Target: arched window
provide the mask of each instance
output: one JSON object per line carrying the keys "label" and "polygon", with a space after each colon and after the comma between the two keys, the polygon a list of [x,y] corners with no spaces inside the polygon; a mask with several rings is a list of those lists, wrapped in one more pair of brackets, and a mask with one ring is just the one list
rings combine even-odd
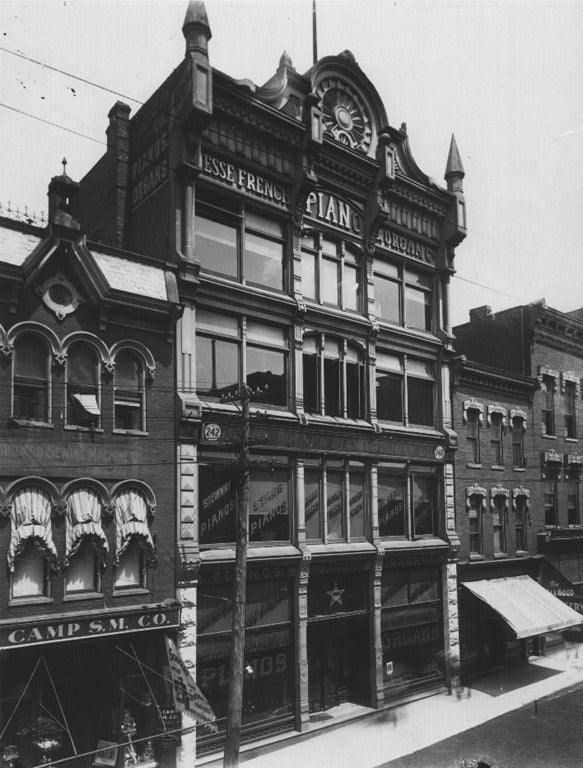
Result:
{"label": "arched window", "polygon": [[109,548],[101,523],[101,503],[97,494],[88,487],[72,492],[67,500],[66,525],[66,550],[64,562],[67,569],[66,580],[66,593],[97,592],[99,585],[99,561],[104,564]]}
{"label": "arched window", "polygon": [[128,431],[145,431],[145,400],[144,365],[140,357],[132,351],[123,351],[118,354],[115,361],[114,408],[115,413],[114,429]]}
{"label": "arched window", "polygon": [[67,366],[67,424],[85,427],[98,427],[100,423],[99,361],[96,353],[88,344],[76,343],[69,348]]}
{"label": "arched window", "polygon": [[145,565],[147,560],[151,565],[155,558],[154,543],[148,525],[148,507],[145,497],[139,490],[131,488],[121,491],[117,496],[115,502],[116,544],[114,561],[116,566],[115,588],[120,589],[145,586]]}
{"label": "arched window", "polygon": [[48,422],[50,417],[49,401],[50,395],[50,360],[48,346],[42,338],[32,333],[26,333],[18,336],[14,345],[13,368],[13,417],[17,419],[44,422]]}
{"label": "arched window", "polygon": [[21,488],[14,496],[11,507],[11,529],[7,560],[9,569],[12,575],[11,595],[13,599],[44,596],[48,594],[49,581],[48,576],[50,563],[55,564],[57,560],[57,553],[52,537],[51,512],[51,502],[48,494],[38,487]]}

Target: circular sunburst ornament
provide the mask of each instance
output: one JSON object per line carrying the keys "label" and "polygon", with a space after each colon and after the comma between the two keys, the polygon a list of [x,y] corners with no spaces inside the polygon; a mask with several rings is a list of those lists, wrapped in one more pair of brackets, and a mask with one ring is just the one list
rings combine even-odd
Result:
{"label": "circular sunburst ornament", "polygon": [[358,149],[367,152],[370,147],[372,134],[370,117],[358,95],[345,83],[336,79],[328,78],[320,83],[317,93],[321,100],[325,130],[338,142],[353,149]]}

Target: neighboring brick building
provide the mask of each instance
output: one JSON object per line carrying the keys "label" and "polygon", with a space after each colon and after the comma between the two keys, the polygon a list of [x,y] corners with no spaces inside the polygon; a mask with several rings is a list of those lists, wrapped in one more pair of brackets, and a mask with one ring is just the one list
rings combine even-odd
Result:
{"label": "neighboring brick building", "polygon": [[[559,313],[541,301],[493,314],[488,306],[470,310],[470,322],[455,328],[456,351],[480,363],[460,362],[454,409],[460,447],[456,459],[457,522],[461,540],[459,574],[462,582],[526,572],[573,605],[576,587],[583,582],[583,530],[580,512],[580,483],[583,458],[579,449],[583,414],[579,384],[583,375],[583,324],[580,319],[581,312]],[[464,608],[478,603],[463,590],[460,624],[466,627],[465,653],[469,671],[509,660],[524,649],[489,639],[488,632],[464,621]],[[492,626],[497,623],[492,611],[488,610]]]}
{"label": "neighboring brick building", "polygon": [[[176,273],[184,314],[179,324],[178,391],[183,417],[178,448],[179,595],[183,605],[182,655],[197,666],[197,680],[219,717],[219,735],[199,734],[198,753],[219,749],[227,703],[235,529],[240,477],[238,409],[221,398],[245,384],[260,390],[252,411],[250,550],[243,738],[248,741],[285,729],[308,730],[312,714],[347,700],[376,707],[455,684],[459,670],[456,597],[456,545],[449,369],[453,354],[448,304],[455,249],[466,234],[462,163],[453,139],[446,169],[447,189],[425,175],[413,161],[405,125],[392,128],[377,92],[348,51],[319,60],[302,76],[284,53],[274,75],[262,88],[212,69],[207,52],[211,31],[202,3],[190,3],[185,21],[186,58],[133,118],[121,103],[111,110],[107,153],[82,182],[76,208],[94,236],[128,249],[146,252]],[[186,743],[180,760],[191,766],[194,745]],[[93,209],[91,202],[101,189],[104,205]]]}
{"label": "neighboring brick building", "polygon": [[[456,361],[452,401],[454,424],[459,443],[455,465],[457,528],[460,539],[458,574],[460,583],[527,574],[538,580],[541,556],[537,554],[537,533],[544,521],[541,509],[531,501],[539,478],[536,458],[532,403],[538,384],[537,380],[461,358]],[[460,589],[460,637],[462,676],[526,658],[526,642],[517,640],[502,618],[467,589]]]}
{"label": "neighboring brick building", "polygon": [[[99,746],[121,744],[159,734],[161,728],[153,698],[163,707],[172,700],[160,674],[165,660],[164,631],[175,636],[180,614],[175,598],[175,515],[174,330],[179,310],[174,276],[153,260],[87,241],[68,205],[79,187],[64,172],[49,183],[49,226],[44,229],[0,218],[0,558],[6,565],[0,572],[1,753],[19,755],[22,766],[37,765],[46,758],[65,761],[63,765],[91,765]],[[136,745],[137,754],[169,767],[175,763],[174,749],[165,751],[157,738],[150,746],[143,740]],[[127,749],[120,746],[119,765]]]}

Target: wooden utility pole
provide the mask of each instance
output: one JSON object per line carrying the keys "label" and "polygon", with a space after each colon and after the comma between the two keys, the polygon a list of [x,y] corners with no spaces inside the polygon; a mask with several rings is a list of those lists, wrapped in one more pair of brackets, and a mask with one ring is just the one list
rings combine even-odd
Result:
{"label": "wooden utility pole", "polygon": [[237,520],[234,594],[232,628],[232,643],[227,710],[226,735],[223,767],[228,768],[237,768],[239,761],[243,690],[246,610],[246,590],[249,502],[249,479],[250,473],[249,462],[250,440],[250,404],[253,390],[244,385],[243,389],[234,395],[233,400],[239,396],[242,419],[242,431],[240,461],[242,467]]}

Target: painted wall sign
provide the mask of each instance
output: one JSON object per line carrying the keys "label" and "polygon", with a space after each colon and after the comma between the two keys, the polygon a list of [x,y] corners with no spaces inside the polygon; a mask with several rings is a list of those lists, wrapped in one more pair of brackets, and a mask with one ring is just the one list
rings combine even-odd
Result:
{"label": "painted wall sign", "polygon": [[9,472],[11,467],[16,467],[21,474],[23,467],[29,467],[33,473],[38,471],[39,462],[47,462],[54,468],[61,466],[69,472],[71,466],[77,467],[94,465],[98,465],[101,472],[105,472],[109,469],[118,470],[120,466],[139,465],[143,463],[143,451],[118,447],[110,447],[84,443],[64,445],[60,443],[43,442],[35,444],[0,444],[0,462],[5,471]]}
{"label": "painted wall sign", "polygon": [[155,113],[152,119],[153,110],[149,108],[142,118],[141,112],[137,114],[132,139],[132,153],[130,165],[132,187],[131,196],[132,207],[136,208],[139,204],[166,182],[169,177],[169,135],[168,118],[165,113]]}
{"label": "painted wall sign", "polygon": [[284,186],[261,175],[208,154],[202,153],[202,170],[203,174],[220,182],[255,197],[275,204],[286,209],[289,205],[289,192]]}
{"label": "painted wall sign", "polygon": [[431,264],[435,264],[435,250],[411,238],[396,232],[387,228],[380,228],[376,240],[377,247],[385,248],[398,254],[411,257],[425,262]]}
{"label": "painted wall sign", "polygon": [[59,642],[139,631],[175,627],[179,626],[179,608],[162,610],[156,607],[147,612],[141,611],[132,613],[75,618],[68,621],[38,623],[15,627],[0,628],[0,648],[7,648],[28,646],[46,643]]}
{"label": "painted wall sign", "polygon": [[320,192],[311,192],[308,196],[305,207],[305,215],[309,217],[314,218],[357,236],[362,236],[362,216],[348,203],[326,192],[318,191]]}

